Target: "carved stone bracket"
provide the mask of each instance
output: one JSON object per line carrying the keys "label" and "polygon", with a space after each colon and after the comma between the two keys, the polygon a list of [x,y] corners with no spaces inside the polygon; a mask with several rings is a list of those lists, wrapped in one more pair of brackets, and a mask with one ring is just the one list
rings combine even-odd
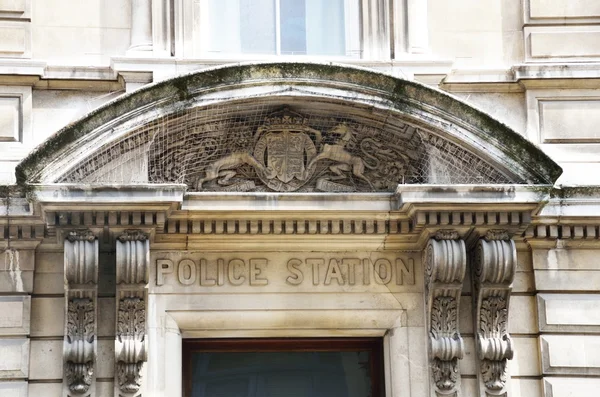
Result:
{"label": "carved stone bracket", "polygon": [[146,316],[147,295],[146,290],[149,274],[149,242],[147,233],[137,230],[129,230],[120,235],[117,239],[116,248],[116,275],[117,291],[116,308],[117,312],[116,321],[115,354],[115,395],[135,395],[140,392],[142,384],[142,373],[143,363],[147,361]]}
{"label": "carved stone bracket", "polygon": [[507,375],[506,370],[507,360],[512,359],[514,352],[513,343],[507,329],[507,323],[511,286],[514,278],[517,261],[516,248],[508,233],[501,230],[492,230],[487,233],[485,237],[478,241],[475,251],[473,271],[473,294],[475,313],[474,317],[475,323],[477,352],[480,363],[479,384],[482,391],[487,396],[506,396],[506,387]]}
{"label": "carved stone bracket", "polygon": [[458,329],[459,305],[462,285],[466,269],[466,251],[465,244],[456,231],[450,230],[440,230],[428,243],[424,252],[423,262],[425,266],[425,286],[427,302],[427,324],[429,332],[429,350],[431,373],[435,391],[437,396],[457,396],[460,383],[458,360],[463,358],[464,350],[464,345]]}
{"label": "carved stone bracket", "polygon": [[66,311],[66,320],[63,352],[64,366],[64,396],[91,396],[95,394],[92,385],[94,381],[97,346],[96,347],[97,323],[97,308],[98,254],[98,242],[94,234],[88,230],[70,231],[64,242],[64,264]]}

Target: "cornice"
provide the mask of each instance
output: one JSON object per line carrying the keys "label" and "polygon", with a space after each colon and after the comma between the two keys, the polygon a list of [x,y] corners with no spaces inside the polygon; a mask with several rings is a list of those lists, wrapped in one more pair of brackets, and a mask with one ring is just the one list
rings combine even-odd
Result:
{"label": "cornice", "polygon": [[153,242],[169,246],[224,247],[239,243],[247,247],[259,247],[264,244],[281,247],[290,246],[321,246],[326,249],[327,244],[335,244],[352,249],[357,243],[384,249],[418,249],[439,229],[453,228],[468,244],[491,229],[504,229],[518,240],[522,236],[531,246],[554,246],[558,243],[594,247],[600,244],[600,197],[598,187],[564,187],[509,185],[400,185],[394,193],[309,194],[269,193],[187,193],[184,185],[130,185],[126,186],[57,184],[53,185],[33,185],[25,192],[12,191],[0,207],[0,242],[34,248],[46,237],[50,245],[70,230],[84,228],[107,232],[110,239],[126,229],[139,228],[150,234]]}

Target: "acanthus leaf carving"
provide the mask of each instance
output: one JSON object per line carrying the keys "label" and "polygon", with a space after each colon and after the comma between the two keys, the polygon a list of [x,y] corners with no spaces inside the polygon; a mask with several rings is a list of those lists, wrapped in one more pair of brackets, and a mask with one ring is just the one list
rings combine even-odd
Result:
{"label": "acanthus leaf carving", "polygon": [[429,351],[432,379],[437,395],[450,396],[456,396],[459,388],[460,376],[458,362],[464,356],[464,344],[458,328],[459,302],[466,266],[466,250],[464,241],[454,239],[457,235],[451,231],[444,231],[437,235],[450,238],[431,238],[424,251],[423,261],[425,268],[425,286],[428,309],[427,317],[429,336]]}
{"label": "acanthus leaf carving", "polygon": [[66,345],[64,350],[65,362],[65,374],[69,390],[75,393],[79,394],[87,392],[91,385],[94,371],[94,367],[95,355],[94,351],[95,331],[95,312],[94,303],[91,299],[85,298],[79,299],[72,299],[68,301],[67,316],[66,339]]}
{"label": "acanthus leaf carving", "polygon": [[473,275],[473,296],[475,308],[476,343],[480,365],[480,386],[487,395],[501,396],[506,394],[507,369],[507,360],[513,359],[514,351],[514,346],[508,331],[508,315],[511,286],[513,280],[517,262],[515,245],[506,231],[496,230],[487,233],[485,237],[479,240],[475,249]]}
{"label": "acanthus leaf carving", "polygon": [[133,230],[127,230],[120,234],[117,238],[120,242],[137,241],[145,241],[149,238],[148,234],[140,230],[135,229]]}
{"label": "acanthus leaf carving", "polygon": [[481,368],[482,380],[485,386],[488,391],[497,392],[502,392],[505,386],[507,379],[506,364],[506,360],[482,360],[481,364]]}
{"label": "acanthus leaf carving", "polygon": [[145,303],[144,299],[137,297],[120,299],[119,303],[115,351],[117,369],[116,373],[120,390],[126,393],[134,393],[140,390],[141,383],[141,371],[143,364],[147,359],[146,338],[145,340],[146,328],[146,316]]}
{"label": "acanthus leaf carving", "polygon": [[432,364],[432,372],[433,378],[438,394],[445,395],[450,395],[455,394],[459,376],[460,375],[458,365],[458,358],[454,358],[450,360],[442,360],[438,358],[434,358]]}
{"label": "acanthus leaf carving", "polygon": [[97,316],[96,309],[98,271],[98,240],[90,230],[76,230],[69,233],[64,240],[64,266],[66,305],[65,312],[65,334],[63,346],[64,374],[65,391],[67,395],[78,395],[85,394],[91,396],[95,394],[92,385],[95,377]]}
{"label": "acanthus leaf carving", "polygon": [[93,232],[87,229],[83,229],[79,230],[75,230],[68,232],[66,239],[70,242],[82,241],[93,242],[96,238]]}
{"label": "acanthus leaf carving", "polygon": [[456,230],[450,229],[444,229],[436,231],[434,238],[437,240],[456,240],[460,238],[459,234]]}
{"label": "acanthus leaf carving", "polygon": [[501,229],[492,229],[487,231],[484,237],[486,241],[501,240],[510,240],[510,236],[508,232],[508,231]]}
{"label": "acanthus leaf carving", "polygon": [[143,365],[147,360],[146,319],[147,294],[145,285],[148,281],[149,259],[149,242],[148,235],[140,231],[128,230],[121,238],[117,238],[116,246],[117,260],[117,292],[115,350],[115,395],[128,395],[140,393],[142,386],[142,373]]}

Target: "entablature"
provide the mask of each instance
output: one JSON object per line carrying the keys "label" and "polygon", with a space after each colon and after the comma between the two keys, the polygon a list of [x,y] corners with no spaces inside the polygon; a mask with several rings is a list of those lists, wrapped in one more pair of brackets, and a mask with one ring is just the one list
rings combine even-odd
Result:
{"label": "entablature", "polygon": [[80,186],[59,184],[30,186],[29,199],[13,198],[16,208],[10,211],[13,216],[0,218],[4,228],[4,240],[49,244],[62,240],[70,230],[88,228],[106,236],[101,241],[113,241],[119,233],[132,229],[140,229],[149,234],[153,246],[181,249],[224,249],[237,245],[249,248],[268,246],[320,247],[337,246],[347,249],[362,244],[369,249],[422,249],[428,239],[441,229],[454,229],[468,245],[491,230],[505,230],[516,240],[523,238],[536,244],[556,244],[556,239],[586,240],[586,244],[598,244],[600,217],[561,217],[543,214],[548,201],[549,187],[514,185],[400,185],[394,193],[297,194],[281,193],[187,193],[185,185]]}

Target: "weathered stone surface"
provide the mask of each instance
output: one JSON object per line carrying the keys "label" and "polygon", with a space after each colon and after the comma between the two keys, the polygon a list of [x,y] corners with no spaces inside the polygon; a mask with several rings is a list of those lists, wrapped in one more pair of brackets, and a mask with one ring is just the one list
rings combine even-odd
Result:
{"label": "weathered stone surface", "polygon": [[9,56],[18,57],[31,57],[31,27],[29,23],[24,23],[20,21],[2,21],[0,24],[0,47],[0,56],[5,57]]}
{"label": "weathered stone surface", "polygon": [[600,304],[600,295],[592,294],[538,294],[537,298],[538,308],[539,327],[541,332],[571,332],[575,333],[584,331],[589,332],[600,333],[600,312],[598,308]]}
{"label": "weathered stone surface", "polygon": [[[510,397],[523,397],[538,396],[542,396],[542,381],[539,379],[535,379],[519,378],[515,377],[510,379]],[[509,372],[512,365],[514,365],[514,361],[509,364]]]}
{"label": "weathered stone surface", "polygon": [[114,367],[115,363],[114,360],[115,354],[114,341],[109,339],[110,340],[103,340],[98,340],[98,351],[97,358],[98,362],[97,371],[97,378],[113,378],[114,374]]}
{"label": "weathered stone surface", "polygon": [[61,380],[63,377],[63,357],[62,352],[63,342],[62,338],[59,340],[31,340],[30,370],[29,379],[34,380]]}
{"label": "weathered stone surface", "polygon": [[0,293],[25,293],[31,293],[33,289],[33,271],[9,270],[11,271],[0,271]]}
{"label": "weathered stone surface", "polygon": [[0,339],[0,356],[3,360],[0,360],[0,378],[16,379],[21,378],[27,378],[29,374],[29,352],[30,344],[29,339],[14,339]]}
{"label": "weathered stone surface", "polygon": [[30,322],[31,300],[30,296],[4,296],[0,298],[0,335],[25,335],[29,334],[30,328]]}
{"label": "weathered stone surface", "polygon": [[150,264],[150,279],[149,292],[158,294],[185,293],[239,293],[308,292],[314,293],[323,292],[415,292],[422,291],[422,270],[420,270],[420,253],[411,253],[375,252],[371,253],[357,252],[289,252],[285,254],[265,252],[253,252],[230,254],[219,254],[187,251],[176,254],[164,252],[152,252]]}
{"label": "weathered stone surface", "polygon": [[28,397],[28,382],[16,381],[4,382],[0,381],[0,394],[4,397]]}
{"label": "weathered stone surface", "polygon": [[56,397],[61,396],[62,390],[62,383],[29,383],[28,389],[29,391],[29,396],[52,397]]}
{"label": "weathered stone surface", "polygon": [[540,0],[526,0],[529,4],[530,14],[531,18],[567,18],[600,17],[600,5],[592,0],[556,0],[552,1]]}
{"label": "weathered stone surface", "polygon": [[31,333],[31,337],[61,337],[64,333],[64,318],[65,314],[64,303],[65,301],[63,297],[49,298],[41,298],[36,297],[32,298],[31,319],[32,324]]}
{"label": "weathered stone surface", "polygon": [[534,297],[528,296],[513,296],[511,298],[511,307],[508,313],[508,330],[510,334],[536,334],[538,331],[538,325],[536,321],[536,302]]}
{"label": "weathered stone surface", "polygon": [[0,97],[0,142],[13,142],[20,141],[21,137],[21,131],[22,127],[20,117],[21,108],[20,97],[15,96],[13,97]]}
{"label": "weathered stone surface", "polygon": [[543,385],[544,397],[597,397],[597,391],[600,387],[600,380],[597,378],[584,378],[552,377],[543,377]]}
{"label": "weathered stone surface", "polygon": [[[540,113],[541,117],[540,126],[541,138],[544,142],[573,143],[600,142],[600,135],[594,127],[600,120],[600,97],[596,98],[589,98],[585,100],[577,99],[551,100],[540,100]],[[577,120],[581,121],[574,127]]]}
{"label": "weathered stone surface", "polygon": [[599,34],[592,27],[580,26],[546,26],[542,27],[533,27],[525,28],[525,34],[529,39],[531,43],[528,59],[536,61],[553,59],[557,61],[569,58],[576,60],[596,60],[600,49],[598,44]]}
{"label": "weathered stone surface", "polygon": [[[55,159],[51,159],[63,145],[54,145],[59,141],[73,143],[84,136],[91,128],[118,118],[124,123],[130,117],[126,115],[130,106],[138,107],[145,106],[149,108],[160,98],[170,97],[172,101],[182,96],[177,94],[180,87],[185,87],[186,92],[185,96],[198,94],[194,87],[207,87],[217,81],[221,84],[228,81],[234,84],[240,82],[240,76],[253,81],[256,86],[261,80],[265,80],[271,85],[275,83],[295,84],[295,80],[301,79],[305,85],[308,78],[319,82],[318,91],[333,83],[337,89],[354,90],[357,85],[362,85],[364,91],[375,89],[378,95],[386,96],[393,101],[399,96],[406,98],[417,95],[420,99],[409,104],[430,103],[430,107],[422,111],[429,112],[435,108],[447,112],[428,118],[428,124],[435,124],[441,114],[452,114],[456,117],[465,117],[464,124],[474,126],[463,134],[473,134],[473,141],[480,141],[480,146],[488,148],[485,154],[488,159],[496,158],[506,171],[511,169],[513,174],[528,181],[551,182],[557,177],[560,171],[543,153],[531,145],[518,134],[485,115],[440,92],[432,91],[414,82],[402,81],[390,77],[361,70],[338,66],[295,63],[256,64],[217,69],[163,82],[145,90],[143,98],[136,92],[123,99],[120,105],[114,105],[99,110],[78,124],[76,128],[72,126],[59,133],[22,163],[17,171],[19,180],[55,180],[61,176],[62,171]],[[146,105],[131,99],[137,96]],[[354,101],[357,95],[352,93]],[[507,147],[511,148],[507,151],[502,149]],[[47,168],[52,163],[53,169]]]}
{"label": "weathered stone surface", "polygon": [[514,346],[514,356],[513,360],[509,361],[509,374],[512,376],[537,376],[541,375],[538,341],[536,337],[522,337],[516,336],[513,338]]}
{"label": "weathered stone surface", "polygon": [[539,270],[554,271],[559,270],[574,271],[593,270],[597,270],[597,251],[592,249],[569,249],[557,248],[548,250],[540,249],[535,249],[532,256],[533,262],[533,270]]}
{"label": "weathered stone surface", "polygon": [[543,373],[547,375],[559,374],[564,375],[600,375],[600,336],[588,335],[542,335],[540,338],[540,345]]}
{"label": "weathered stone surface", "polygon": [[596,271],[581,270],[577,271],[561,270],[540,271],[535,271],[535,281],[536,285],[540,291],[595,291],[600,283],[600,272]]}

